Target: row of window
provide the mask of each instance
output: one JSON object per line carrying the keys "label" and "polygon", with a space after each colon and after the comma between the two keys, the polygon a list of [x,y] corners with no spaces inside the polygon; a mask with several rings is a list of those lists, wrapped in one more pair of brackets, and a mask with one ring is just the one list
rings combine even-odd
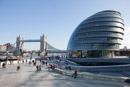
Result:
{"label": "row of window", "polygon": [[87,33],[79,33],[75,36],[80,36],[93,35],[100,35],[98,36],[103,35],[111,35],[109,36],[114,35],[118,35],[116,36],[120,35],[124,35],[123,34],[116,32],[89,32]]}
{"label": "row of window", "polygon": [[101,45],[101,47],[104,46],[102,47],[113,46],[118,46],[118,44],[77,44],[74,46],[78,46],[76,47],[81,46],[91,46],[89,47],[98,46],[100,47]]}
{"label": "row of window", "polygon": [[103,40],[99,39],[101,40],[98,39],[96,40],[78,40],[77,43],[121,43],[121,40],[120,39],[112,40],[106,40],[108,39],[104,40],[106,39]]}
{"label": "row of window", "polygon": [[121,39],[113,38],[81,38],[77,40],[87,40],[91,41],[92,40],[119,40]]}
{"label": "row of window", "polygon": [[91,20],[95,20],[102,19],[106,19],[109,18],[107,19],[111,18],[109,19],[114,18],[122,20],[123,23],[125,21],[121,18],[117,17],[111,17],[107,16],[109,17],[99,17],[95,18],[87,19],[82,22],[84,22],[88,20],[88,21]]}
{"label": "row of window", "polygon": [[116,28],[111,28],[107,27],[109,28],[94,28],[90,29],[88,28],[84,28],[80,29],[78,33],[82,33],[91,32],[96,32],[94,31],[98,32],[105,31],[118,32],[123,33],[123,29],[119,28],[114,27]]}
{"label": "row of window", "polygon": [[81,26],[76,27],[82,29],[101,29],[110,28],[114,28],[115,29],[116,28],[124,30],[124,27],[112,26],[93,26],[87,27],[89,26],[82,28],[79,27]]}
{"label": "row of window", "polygon": [[114,14],[122,16],[121,15],[119,12],[99,12],[94,15],[98,15],[96,14],[100,15],[98,14],[102,15],[107,13],[108,14]]}
{"label": "row of window", "polygon": [[99,18],[95,19],[92,19],[84,21],[83,24],[92,22],[103,21],[107,21],[116,22],[114,21],[118,22],[123,23],[123,21],[121,19],[117,18]]}
{"label": "row of window", "polygon": [[121,34],[92,34],[90,35],[79,35],[74,38],[74,40],[78,40],[80,38],[87,38],[90,37],[88,38],[93,37],[110,37],[121,38],[121,40],[123,35]]}
{"label": "row of window", "polygon": [[103,22],[99,21],[101,22],[88,23],[80,25],[83,26],[90,26],[94,25],[98,26],[103,25],[114,25],[125,26],[121,23],[117,22],[113,22],[105,21]]}
{"label": "row of window", "polygon": [[119,45],[117,44],[114,45],[113,43],[113,45],[109,44],[97,44],[91,45],[93,44],[88,44],[82,45],[84,44],[80,45],[79,44],[75,46],[75,50],[83,50],[92,49],[90,50],[97,49],[118,49],[119,47]]}
{"label": "row of window", "polygon": [[123,24],[114,22],[104,22],[100,23],[96,22],[98,23],[92,23],[86,24],[82,24],[79,28],[91,27],[96,26],[115,26],[123,28],[125,26]]}
{"label": "row of window", "polygon": [[89,50],[98,49],[119,49],[119,45],[121,44],[70,44],[72,45],[68,45],[67,49],[70,50],[84,50],[91,49]]}
{"label": "row of window", "polygon": [[99,15],[93,15],[88,18],[88,19],[100,17],[117,17],[121,18],[121,16],[116,14],[101,14]]}

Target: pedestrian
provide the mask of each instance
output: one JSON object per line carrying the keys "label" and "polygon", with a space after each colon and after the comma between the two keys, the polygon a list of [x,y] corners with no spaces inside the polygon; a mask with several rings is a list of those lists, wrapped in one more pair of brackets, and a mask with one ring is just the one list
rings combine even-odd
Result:
{"label": "pedestrian", "polygon": [[3,63],[2,66],[3,68],[7,68],[5,66],[5,63]]}
{"label": "pedestrian", "polygon": [[72,66],[70,64],[69,69],[70,70],[72,70]]}
{"label": "pedestrian", "polygon": [[39,69],[38,71],[39,67],[37,64],[36,68],[38,73]]}
{"label": "pedestrian", "polygon": [[41,63],[39,66],[39,71],[41,71]]}
{"label": "pedestrian", "polygon": [[34,62],[33,65],[36,66],[36,62]]}
{"label": "pedestrian", "polygon": [[76,78],[77,78],[78,73],[78,69],[77,68],[74,72],[73,77]]}
{"label": "pedestrian", "polygon": [[48,67],[48,71],[50,71],[50,64]]}
{"label": "pedestrian", "polygon": [[32,63],[34,63],[34,60],[32,60]]}
{"label": "pedestrian", "polygon": [[46,62],[42,61],[42,65],[46,64],[44,63]]}
{"label": "pedestrian", "polygon": [[20,65],[17,66],[17,71],[21,70],[20,69]]}
{"label": "pedestrian", "polygon": [[41,58],[40,60],[40,64],[42,62]]}
{"label": "pedestrian", "polygon": [[29,64],[31,64],[31,61],[29,61]]}
{"label": "pedestrian", "polygon": [[66,61],[66,65],[68,65],[67,59]]}
{"label": "pedestrian", "polygon": [[47,60],[46,62],[46,67],[47,65]]}
{"label": "pedestrian", "polygon": [[54,72],[55,68],[55,65],[53,64],[52,69]]}
{"label": "pedestrian", "polygon": [[52,70],[53,65],[52,67],[52,64],[49,64],[49,65]]}
{"label": "pedestrian", "polygon": [[24,60],[22,60],[22,63],[24,63]]}

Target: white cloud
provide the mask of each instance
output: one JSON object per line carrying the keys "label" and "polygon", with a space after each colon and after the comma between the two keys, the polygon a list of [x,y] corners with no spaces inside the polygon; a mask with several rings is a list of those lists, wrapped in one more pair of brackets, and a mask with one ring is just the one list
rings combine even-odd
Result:
{"label": "white cloud", "polygon": [[121,43],[123,44],[119,47],[121,48],[124,48],[124,46],[127,46],[127,48],[130,48],[130,27],[125,27],[124,36],[123,37],[123,41]]}

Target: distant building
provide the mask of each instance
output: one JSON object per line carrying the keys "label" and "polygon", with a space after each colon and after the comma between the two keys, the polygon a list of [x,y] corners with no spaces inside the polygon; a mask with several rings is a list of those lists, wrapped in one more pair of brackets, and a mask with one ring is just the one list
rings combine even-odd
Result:
{"label": "distant building", "polygon": [[124,25],[122,17],[120,12],[112,10],[106,10],[97,13],[89,17],[85,20],[79,24],[79,26],[75,29],[70,38],[67,49],[69,52],[69,56],[72,57],[91,57],[89,58],[98,57],[109,57],[109,58],[114,56],[114,51],[119,50],[119,45],[121,45],[121,41],[124,39],[122,38],[124,34],[123,32],[124,30]]}
{"label": "distant building", "polygon": [[15,46],[14,45],[10,43],[7,43],[3,45],[0,45],[0,51],[14,51],[15,50]]}
{"label": "distant building", "polygon": [[114,52],[115,54],[115,56],[126,56],[130,57],[130,49],[122,49],[118,50]]}
{"label": "distant building", "polygon": [[13,44],[9,43],[5,43],[7,44],[3,44],[7,46],[7,50],[6,48],[7,51],[13,49],[14,48]]}
{"label": "distant building", "polygon": [[0,45],[0,51],[6,51],[7,47],[6,45]]}
{"label": "distant building", "polygon": [[123,49],[127,49],[127,45],[126,47],[125,45]]}

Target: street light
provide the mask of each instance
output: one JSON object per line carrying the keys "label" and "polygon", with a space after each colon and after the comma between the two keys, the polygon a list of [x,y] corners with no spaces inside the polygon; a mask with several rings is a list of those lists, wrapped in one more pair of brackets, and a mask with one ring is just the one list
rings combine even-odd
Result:
{"label": "street light", "polygon": [[31,52],[30,61],[32,58],[32,56],[33,52]]}
{"label": "street light", "polygon": [[8,50],[7,53],[6,64],[7,65],[9,55],[8,52],[9,54]]}

